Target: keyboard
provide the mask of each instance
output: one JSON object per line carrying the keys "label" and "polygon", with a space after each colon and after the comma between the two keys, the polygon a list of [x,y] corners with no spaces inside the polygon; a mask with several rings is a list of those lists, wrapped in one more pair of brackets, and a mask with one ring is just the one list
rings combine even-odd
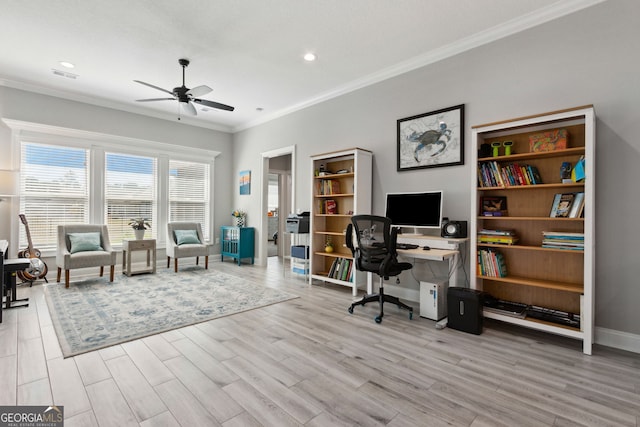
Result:
{"label": "keyboard", "polygon": [[402,243],[397,243],[396,245],[396,249],[406,250],[411,249],[416,249],[420,246],[416,244]]}

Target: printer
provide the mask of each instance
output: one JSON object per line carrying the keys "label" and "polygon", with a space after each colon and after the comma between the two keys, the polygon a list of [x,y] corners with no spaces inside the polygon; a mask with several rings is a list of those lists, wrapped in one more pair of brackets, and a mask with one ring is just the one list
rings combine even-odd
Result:
{"label": "printer", "polygon": [[296,234],[309,233],[309,226],[310,212],[303,212],[299,214],[291,214],[287,216],[286,223],[286,232]]}

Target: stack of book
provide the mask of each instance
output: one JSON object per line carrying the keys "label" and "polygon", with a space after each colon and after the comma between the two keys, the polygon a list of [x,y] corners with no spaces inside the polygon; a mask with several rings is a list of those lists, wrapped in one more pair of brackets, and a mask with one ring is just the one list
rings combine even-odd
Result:
{"label": "stack of book", "polygon": [[345,258],[340,258],[335,259],[332,264],[329,272],[327,276],[330,278],[336,279],[344,281],[351,281],[353,273],[353,260]]}
{"label": "stack of book", "polygon": [[518,238],[513,230],[504,230],[480,229],[477,235],[478,243],[501,244],[511,245],[516,243],[518,240]]}
{"label": "stack of book", "polygon": [[323,195],[329,195],[340,194],[340,182],[336,180],[327,179],[323,179],[316,182],[316,194]]}
{"label": "stack of book", "polygon": [[584,233],[561,232],[543,231],[543,236],[542,247],[545,248],[561,249],[566,250],[584,250]]}
{"label": "stack of book", "polygon": [[478,183],[480,187],[500,187],[543,184],[539,171],[536,167],[531,165],[514,163],[501,166],[497,161],[481,162],[478,168]]}
{"label": "stack of book", "polygon": [[478,260],[477,273],[482,276],[491,277],[507,277],[507,270],[505,260],[503,254],[493,249],[480,249],[477,254]]}

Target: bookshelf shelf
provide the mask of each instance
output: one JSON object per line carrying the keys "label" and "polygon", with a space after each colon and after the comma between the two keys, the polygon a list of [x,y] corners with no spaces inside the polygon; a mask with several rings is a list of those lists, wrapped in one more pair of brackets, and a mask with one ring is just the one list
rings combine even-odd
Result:
{"label": "bookshelf shelf", "polygon": [[[358,277],[354,270],[352,253],[346,248],[344,234],[352,215],[370,213],[371,203],[372,152],[357,148],[311,156],[311,169],[314,174],[312,181],[311,196],[312,209],[311,222],[311,235],[310,284],[314,281],[323,281],[351,287],[353,295],[357,296]],[[333,263],[341,264],[341,269],[350,268],[355,272],[347,277],[341,274],[339,279],[331,275]],[[324,248],[327,238],[330,238],[335,252],[325,252]],[[335,208],[327,209],[327,203],[335,202]],[[329,173],[325,171],[348,171],[344,173]],[[320,171],[324,171],[320,176]]]}
{"label": "bookshelf shelf", "polygon": [[[511,191],[530,190],[553,189],[584,188],[584,183],[573,183],[569,184],[555,183],[553,184],[547,184],[525,185],[502,186],[494,187],[480,187],[476,190],[483,191],[507,190]],[[579,191],[577,190],[571,190],[574,191]]]}
{"label": "bookshelf shelf", "polygon": [[[472,251],[487,250],[500,252],[508,274],[504,277],[491,277],[480,275],[476,256],[472,257],[472,269],[471,287],[484,291],[498,299],[572,314],[581,321],[579,328],[528,317],[524,319],[487,311],[484,316],[507,322],[582,340],[584,354],[591,354],[594,334],[594,257],[595,129],[595,115],[592,105],[471,127],[474,160],[479,170],[472,178],[471,204],[472,216],[470,235]],[[579,218],[555,218],[550,216],[555,194],[584,193],[584,208]],[[530,136],[565,128],[567,135],[567,148],[544,152],[530,152]],[[511,245],[479,242],[478,232],[483,229],[512,231],[519,241]],[[562,183],[560,173],[564,163],[576,164],[581,158],[585,160],[586,179],[580,182]],[[480,158],[476,155],[481,145],[512,140],[512,155]],[[506,198],[506,216],[483,216],[483,198]],[[557,245],[578,246],[572,240],[575,235],[584,240],[584,249],[577,250],[542,247],[543,238],[546,245]],[[569,233],[564,239],[554,232]],[[518,179],[522,185],[513,185]]]}
{"label": "bookshelf shelf", "polygon": [[583,255],[585,251],[579,250],[571,250],[561,249],[545,248],[540,246],[536,246],[515,244],[510,245],[502,244],[478,243],[476,247],[484,247],[508,250],[522,250],[533,251],[552,252],[569,253]]}
{"label": "bookshelf shelf", "polygon": [[315,195],[316,198],[325,198],[344,197],[352,197],[355,195],[352,193],[339,193],[337,194]]}
{"label": "bookshelf shelf", "polygon": [[525,160],[546,159],[556,157],[564,157],[570,155],[585,155],[585,147],[576,147],[574,148],[568,148],[564,150],[560,150],[545,152],[531,153],[513,154],[509,156],[488,157],[482,158],[478,158],[479,163],[496,160],[514,162]]}
{"label": "bookshelf shelf", "polygon": [[477,219],[479,221],[536,221],[561,222],[584,222],[584,218],[557,218],[546,216],[547,217],[529,216],[478,216]]}
{"label": "bookshelf shelf", "polygon": [[582,284],[577,284],[544,280],[533,279],[525,277],[512,276],[500,277],[491,277],[478,275],[476,279],[515,284],[526,286],[563,291],[581,294],[583,290]]}

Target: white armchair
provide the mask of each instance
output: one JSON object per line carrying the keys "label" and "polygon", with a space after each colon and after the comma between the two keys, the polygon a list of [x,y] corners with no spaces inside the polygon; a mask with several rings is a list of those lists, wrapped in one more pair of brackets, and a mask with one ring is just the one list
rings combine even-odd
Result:
{"label": "white armchair", "polygon": [[56,257],[57,268],[57,282],[60,282],[62,269],[65,269],[65,287],[69,288],[70,270],[74,269],[92,267],[100,267],[100,276],[102,277],[104,273],[104,266],[110,266],[110,282],[114,281],[114,273],[117,253],[111,246],[106,225],[79,224],[58,225],[58,245]]}
{"label": "white armchair", "polygon": [[178,273],[178,259],[188,257],[196,257],[196,265],[198,265],[200,256],[205,256],[205,269],[208,269],[208,259],[212,245],[206,245],[200,224],[192,222],[172,222],[167,224],[167,242],[166,246],[167,260],[167,268],[170,268],[170,259],[174,257],[174,271]]}

